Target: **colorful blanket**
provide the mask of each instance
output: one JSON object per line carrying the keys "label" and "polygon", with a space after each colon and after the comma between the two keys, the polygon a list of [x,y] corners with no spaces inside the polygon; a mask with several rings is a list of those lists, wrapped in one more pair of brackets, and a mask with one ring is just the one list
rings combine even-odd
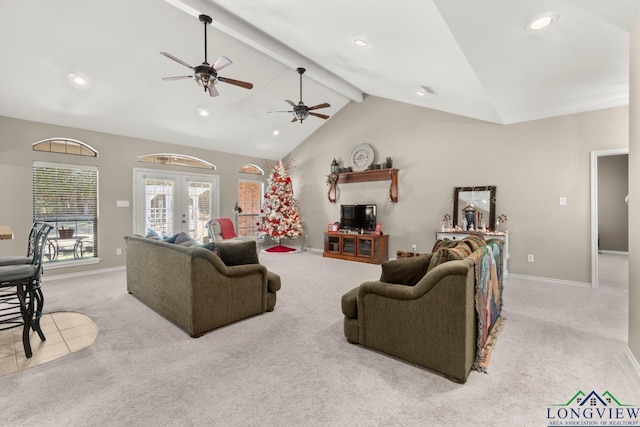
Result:
{"label": "colorful blanket", "polygon": [[476,299],[475,304],[476,308],[478,329],[477,344],[477,355],[474,364],[474,369],[485,371],[488,360],[493,343],[489,341],[491,337],[495,338],[502,324],[501,312],[503,300],[502,298],[503,284],[502,252],[503,248],[503,242],[497,239],[487,241],[486,245],[475,251],[469,256],[475,260],[476,290]]}

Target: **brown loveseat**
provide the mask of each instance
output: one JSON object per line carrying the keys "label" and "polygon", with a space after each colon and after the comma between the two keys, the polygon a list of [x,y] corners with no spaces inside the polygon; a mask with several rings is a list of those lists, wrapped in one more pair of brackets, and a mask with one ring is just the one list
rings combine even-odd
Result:
{"label": "brown loveseat", "polygon": [[[443,248],[435,252],[412,258],[399,259],[383,263],[381,280],[365,282],[342,296],[342,309],[344,316],[344,333],[349,343],[357,343],[381,351],[440,373],[454,381],[464,383],[476,361],[478,342],[478,319],[475,307],[476,301],[476,264],[493,255],[475,253],[476,257],[467,255],[471,250],[457,254],[460,259],[456,260],[455,248]],[[502,244],[493,240],[491,250],[500,250]],[[499,271],[500,289],[500,307],[501,297],[502,275]],[[480,247],[476,251],[486,251],[486,247]]]}
{"label": "brown loveseat", "polygon": [[260,264],[226,266],[218,255],[206,248],[193,246],[188,247],[134,235],[125,236],[127,265],[127,290],[146,305],[184,330],[194,338],[216,328],[255,315],[274,310],[276,302],[276,293],[280,288],[280,277]]}

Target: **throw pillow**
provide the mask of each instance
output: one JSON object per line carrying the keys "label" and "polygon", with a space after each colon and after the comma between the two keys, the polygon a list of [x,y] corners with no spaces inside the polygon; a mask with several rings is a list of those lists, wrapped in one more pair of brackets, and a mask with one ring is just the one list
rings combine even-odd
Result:
{"label": "throw pillow", "polygon": [[218,249],[217,244],[213,242],[210,242],[203,245],[201,246],[204,248],[209,250],[213,252],[217,255],[219,256],[219,252]]}
{"label": "throw pillow", "polygon": [[461,260],[470,255],[471,255],[471,251],[467,245],[463,244],[452,248],[443,247],[434,252],[431,258],[427,271],[430,271],[437,266],[448,261],[455,260]]}
{"label": "throw pillow", "polygon": [[450,239],[438,239],[435,243],[431,251],[432,252],[436,252],[439,248],[444,247],[448,247],[455,246],[461,241]]}
{"label": "throw pillow", "polygon": [[145,237],[148,238],[156,240],[162,240],[162,238],[156,231],[152,229],[148,229],[146,234]]}
{"label": "throw pillow", "polygon": [[383,282],[397,284],[402,284],[410,286],[415,286],[422,278],[426,274],[429,263],[429,257],[425,256],[416,256],[418,257],[402,258],[384,262],[382,265],[382,273],[380,279]]}
{"label": "throw pillow", "polygon": [[482,235],[478,233],[473,233],[460,241],[460,244],[466,244],[470,249],[473,252],[481,247],[486,245],[486,241]]}
{"label": "throw pillow", "polygon": [[186,242],[193,241],[195,241],[189,235],[183,232],[176,234],[173,243],[179,245]]}
{"label": "throw pillow", "polygon": [[226,266],[242,265],[247,264],[259,264],[256,242],[254,241],[248,241],[240,243],[222,243],[217,245],[220,257]]}
{"label": "throw pillow", "polygon": [[180,233],[174,235],[173,236],[164,238],[164,241],[167,243],[175,243],[175,242],[177,238]]}

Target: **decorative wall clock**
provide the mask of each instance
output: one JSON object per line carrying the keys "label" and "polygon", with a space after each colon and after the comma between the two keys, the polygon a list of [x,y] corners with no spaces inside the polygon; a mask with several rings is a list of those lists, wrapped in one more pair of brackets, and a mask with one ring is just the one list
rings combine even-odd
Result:
{"label": "decorative wall clock", "polygon": [[364,171],[373,163],[374,159],[374,153],[372,147],[368,144],[364,143],[355,147],[350,156],[350,162],[351,166],[354,171]]}

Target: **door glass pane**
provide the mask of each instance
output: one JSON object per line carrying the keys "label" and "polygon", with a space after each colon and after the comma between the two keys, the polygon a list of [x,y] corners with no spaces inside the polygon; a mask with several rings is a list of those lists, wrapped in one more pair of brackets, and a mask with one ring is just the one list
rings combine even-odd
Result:
{"label": "door glass pane", "polygon": [[371,257],[372,253],[372,240],[368,239],[364,239],[360,238],[362,239],[358,239],[358,255],[367,257]]}
{"label": "door glass pane", "polygon": [[339,252],[340,250],[340,237],[338,236],[328,236],[328,242],[327,251],[332,252]]}
{"label": "door glass pane", "polygon": [[190,181],[188,185],[188,234],[195,239],[201,241],[204,236],[207,236],[206,224],[211,218],[211,197],[212,187],[211,183],[205,182],[198,182]]}
{"label": "door glass pane", "polygon": [[237,232],[238,236],[253,236],[257,235],[257,223],[261,208],[262,191],[263,185],[261,182],[253,181],[239,181],[238,186],[238,205],[242,210],[237,219]]}
{"label": "door glass pane", "polygon": [[156,179],[145,179],[144,183],[145,189],[145,230],[152,229],[162,236],[172,236],[174,233],[173,221],[174,223],[174,181],[170,180]]}
{"label": "door glass pane", "polygon": [[343,253],[353,255],[357,254],[356,253],[356,238],[354,237],[348,237],[344,236],[343,239],[343,247],[342,249]]}

